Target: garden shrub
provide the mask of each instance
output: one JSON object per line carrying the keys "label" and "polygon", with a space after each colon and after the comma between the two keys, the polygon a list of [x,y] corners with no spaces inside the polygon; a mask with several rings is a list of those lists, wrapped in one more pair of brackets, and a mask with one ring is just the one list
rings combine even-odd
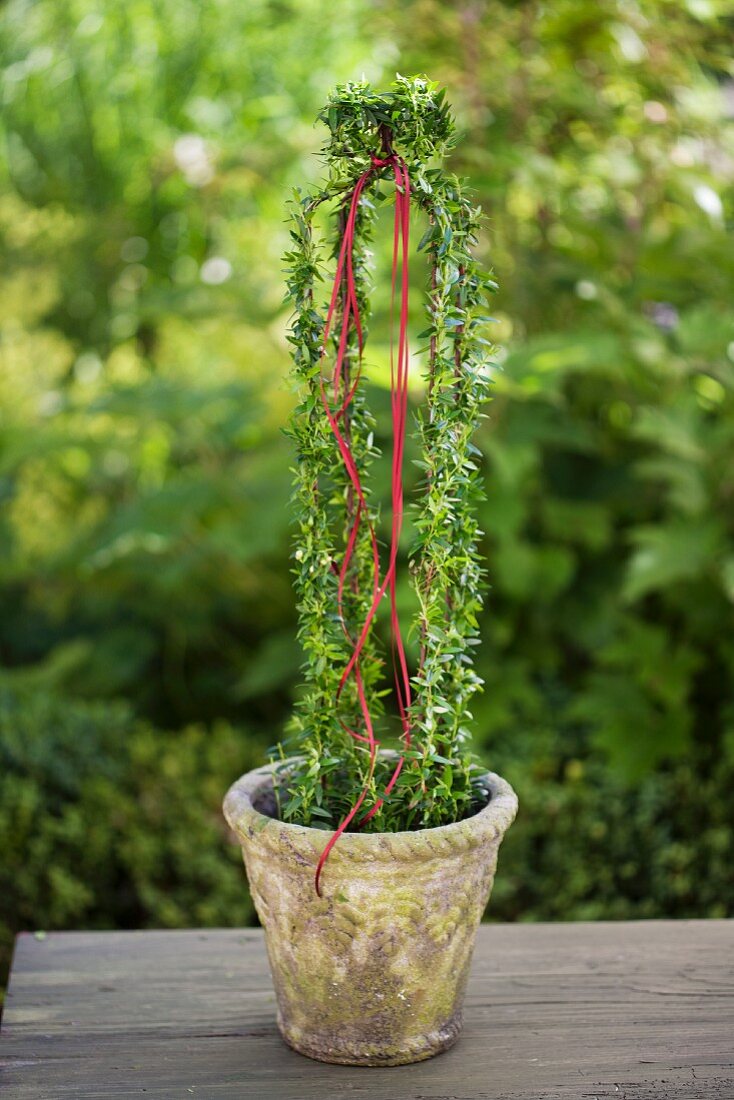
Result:
{"label": "garden shrub", "polygon": [[[4,691],[0,692],[0,966],[4,971],[15,932],[35,929],[238,926],[255,922],[238,847],[229,837],[218,807],[228,782],[259,760],[260,749],[226,722],[167,734],[133,718],[126,706],[72,701],[48,694]],[[496,743],[493,763],[517,788],[522,808],[505,841],[489,914],[492,920],[551,920],[734,916],[734,886],[729,865],[734,836],[734,751],[711,754],[706,749],[646,776],[635,790],[612,775],[598,754],[589,754],[577,729],[541,726],[537,724]]]}
{"label": "garden shrub", "polygon": [[729,793],[734,777],[734,751],[711,752],[710,746],[699,745],[684,758],[658,767],[633,785],[616,775],[599,752],[589,752],[582,732],[575,728],[533,724],[496,744],[493,764],[513,783],[520,800],[520,812],[502,847],[502,872],[497,878],[488,915],[491,920],[602,920],[664,918],[718,918],[734,916],[734,879],[731,874],[731,853],[734,842],[734,806]]}
{"label": "garden shrub", "polygon": [[238,846],[231,841],[219,807],[226,785],[257,761],[251,741],[226,723],[188,727],[172,736],[133,718],[125,704],[79,702],[47,693],[1,690],[0,700],[0,968],[7,964],[13,934],[30,929],[176,927],[248,924],[253,918]]}

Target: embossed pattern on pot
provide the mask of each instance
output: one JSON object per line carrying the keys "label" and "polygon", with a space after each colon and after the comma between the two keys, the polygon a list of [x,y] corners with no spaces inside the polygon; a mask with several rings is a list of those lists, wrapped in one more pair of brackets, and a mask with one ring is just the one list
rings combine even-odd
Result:
{"label": "embossed pattern on pot", "polygon": [[272,815],[272,773],[269,765],[244,775],[228,792],[224,807],[227,820],[240,839],[254,902],[263,925],[278,1004],[278,1023],[285,1040],[298,1051],[321,1060],[348,1064],[393,1065],[425,1059],[453,1045],[460,1033],[462,1005],[477,928],[493,884],[499,845],[517,810],[517,797],[505,781],[489,772],[483,779],[489,801],[477,814],[454,824],[413,833],[344,833],[331,854],[323,880],[323,898],[314,891],[313,871],[330,833],[278,821]]}

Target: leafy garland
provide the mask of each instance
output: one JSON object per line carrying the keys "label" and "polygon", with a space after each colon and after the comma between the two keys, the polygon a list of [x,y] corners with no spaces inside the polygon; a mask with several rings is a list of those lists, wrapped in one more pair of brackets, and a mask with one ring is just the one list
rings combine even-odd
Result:
{"label": "leafy garland", "polygon": [[[471,440],[488,396],[488,366],[492,346],[485,336],[487,294],[497,286],[472,257],[482,216],[458,178],[434,165],[454,146],[455,125],[442,90],[426,79],[397,77],[387,93],[376,93],[365,81],[336,86],[319,118],[330,128],[324,150],[330,174],[325,188],[309,195],[296,188],[290,206],[292,243],[286,254],[288,295],[296,310],[290,328],[294,377],[300,398],[287,429],[295,448],[293,509],[297,530],[294,571],[305,682],[287,740],[273,750],[282,762],[282,782],[277,792],[282,820],[333,830],[346,815],[366,783],[370,787],[365,809],[385,799],[364,827],[370,831],[394,831],[443,825],[470,815],[484,798],[476,783],[478,768],[469,747],[470,699],[482,684],[472,664],[472,649],[478,642],[478,613],[482,603],[483,573],[478,552],[477,503],[481,495],[479,453]],[[404,158],[410,176],[412,198],[428,217],[428,227],[417,249],[428,252],[431,273],[425,339],[427,401],[417,418],[423,483],[413,507],[416,538],[410,553],[410,578],[418,599],[419,666],[413,675],[412,746],[400,750],[407,760],[391,793],[385,798],[385,783],[395,763],[382,757],[372,777],[365,747],[345,730],[359,728],[361,718],[354,686],[346,688],[335,706],[340,676],[352,652],[343,623],[352,631],[364,621],[372,595],[372,546],[364,524],[354,548],[341,620],[337,607],[337,571],[354,514],[353,491],[321,403],[319,382],[325,317],[316,300],[315,284],[324,278],[323,246],[314,239],[314,220],[321,203],[336,203],[334,257],[338,251],[351,192],[372,158],[394,148]],[[369,490],[375,424],[359,384],[345,426],[366,495],[369,522],[378,527],[378,508]],[[369,313],[369,246],[374,232],[375,202],[386,197],[374,183],[390,174],[382,169],[371,178],[371,193],[360,201],[355,229],[354,276],[362,323]],[[373,631],[361,655],[362,676],[372,715],[381,713],[383,660]],[[350,333],[344,387],[357,375],[358,351],[355,333]],[[286,765],[286,749],[300,760]]]}

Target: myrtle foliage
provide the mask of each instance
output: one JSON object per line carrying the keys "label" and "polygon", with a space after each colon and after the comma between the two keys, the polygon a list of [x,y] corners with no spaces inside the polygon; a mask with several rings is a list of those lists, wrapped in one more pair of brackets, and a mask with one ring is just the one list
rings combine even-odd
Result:
{"label": "myrtle foliage", "polygon": [[[373,423],[361,382],[344,426],[366,495],[369,524],[363,522],[350,569],[343,617],[338,610],[337,573],[356,511],[353,490],[323,408],[320,387],[325,316],[319,304],[316,283],[325,279],[324,245],[316,239],[315,218],[322,203],[334,205],[332,252],[337,254],[352,189],[374,154],[397,151],[407,163],[413,199],[429,225],[417,247],[429,256],[430,277],[425,306],[428,324],[420,336],[425,398],[416,415],[422,481],[412,505],[415,536],[409,551],[409,571],[418,609],[413,627],[420,640],[418,663],[412,675],[411,746],[399,746],[408,759],[396,785],[368,827],[386,831],[442,825],[472,813],[480,796],[476,781],[478,769],[470,748],[470,699],[482,684],[472,662],[482,598],[483,572],[478,551],[477,505],[481,495],[480,473],[472,437],[488,396],[490,343],[485,337],[487,295],[496,285],[472,256],[482,216],[462,180],[443,170],[439,162],[453,145],[455,129],[444,91],[426,79],[398,77],[387,93],[377,93],[365,82],[337,85],[320,117],[330,131],[323,151],[328,165],[328,184],[314,195],[296,190],[291,205],[291,245],[286,255],[289,297],[295,308],[290,329],[294,375],[300,398],[288,428],[296,453],[293,508],[296,525],[294,568],[305,683],[288,739],[277,748],[282,761],[295,752],[301,764],[284,766],[280,811],[286,820],[330,828],[341,820],[367,782],[371,785],[367,807],[382,796],[395,759],[383,758],[370,779],[368,749],[347,731],[362,728],[355,683],[339,694],[339,683],[372,599],[372,550],[368,524],[377,529],[380,516],[370,478],[374,458]],[[369,249],[376,205],[391,196],[388,167],[376,171],[360,204],[356,227],[355,268],[360,312],[366,321],[369,313]],[[371,714],[381,714],[385,690],[384,655],[372,630],[360,665]],[[356,333],[352,333],[343,385],[345,393],[357,369]],[[336,352],[337,324],[328,337]]]}

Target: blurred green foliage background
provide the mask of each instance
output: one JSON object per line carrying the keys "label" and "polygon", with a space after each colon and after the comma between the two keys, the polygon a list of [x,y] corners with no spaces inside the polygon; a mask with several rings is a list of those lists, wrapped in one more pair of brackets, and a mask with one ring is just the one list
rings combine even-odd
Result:
{"label": "blurred green foliage background", "polygon": [[[419,72],[446,85],[463,135],[452,166],[470,179],[489,218],[480,253],[499,279],[495,333],[501,351],[490,414],[479,440],[486,464],[485,547],[491,584],[478,663],[487,687],[475,708],[478,751],[518,789],[522,811],[507,840],[489,916],[507,920],[734,915],[734,697],[734,256],[728,231],[734,215],[734,6],[713,0],[558,0],[553,4],[488,0],[344,0],[334,8],[314,0],[131,0],[8,0],[0,18],[1,95],[0,280],[0,940],[4,957],[18,928],[236,924],[253,920],[239,860],[218,812],[222,793],[280,734],[291,709],[299,666],[289,568],[289,447],[281,432],[291,406],[281,254],[287,245],[284,204],[292,186],[319,179],[322,135],[312,122],[334,82],[365,77],[376,84]],[[385,281],[380,277],[370,353],[378,364],[387,338]],[[378,372],[373,395],[384,440],[389,410]],[[420,328],[421,263],[415,258],[415,315]],[[381,273],[387,264],[385,231],[376,256]]]}

